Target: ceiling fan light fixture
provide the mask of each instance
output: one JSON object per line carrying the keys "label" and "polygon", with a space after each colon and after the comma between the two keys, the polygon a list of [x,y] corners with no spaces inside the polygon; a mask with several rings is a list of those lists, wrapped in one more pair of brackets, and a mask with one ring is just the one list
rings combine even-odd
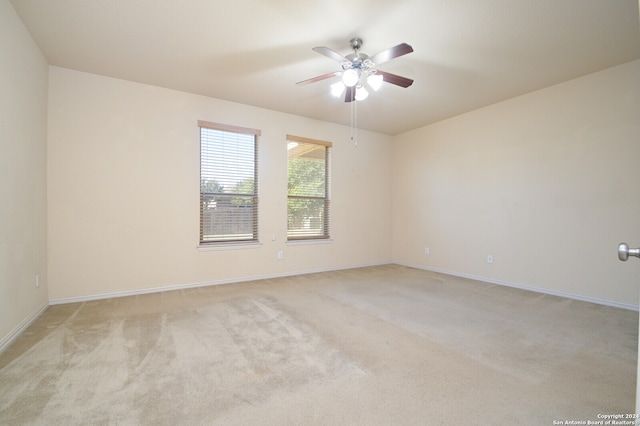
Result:
{"label": "ceiling fan light fixture", "polygon": [[330,86],[331,90],[331,94],[335,97],[339,97],[343,94],[345,89],[345,85],[341,82],[336,83]]}
{"label": "ceiling fan light fixture", "polygon": [[358,86],[356,89],[355,96],[355,100],[360,101],[365,100],[368,96],[369,94],[367,90],[362,86]]}
{"label": "ceiling fan light fixture", "polygon": [[367,98],[370,91],[378,91],[384,82],[405,88],[412,85],[413,80],[405,77],[378,70],[374,67],[396,58],[413,52],[413,48],[406,43],[402,43],[370,56],[359,51],[363,43],[361,38],[355,38],[350,41],[354,53],[344,56],[325,46],[314,47],[312,50],[340,64],[341,70],[328,73],[312,78],[298,82],[297,84],[304,84],[317,82],[339,76],[341,81],[331,86],[331,94],[336,97],[340,97],[346,92],[344,102],[349,103],[355,100],[363,100]]}
{"label": "ceiling fan light fixture", "polygon": [[343,73],[342,77],[342,81],[346,87],[353,87],[358,83],[359,79],[359,74],[357,70],[353,69],[348,69]]}
{"label": "ceiling fan light fixture", "polygon": [[372,74],[374,75],[370,75],[367,79],[367,82],[371,88],[375,91],[378,91],[382,85],[383,81],[383,76],[378,74]]}

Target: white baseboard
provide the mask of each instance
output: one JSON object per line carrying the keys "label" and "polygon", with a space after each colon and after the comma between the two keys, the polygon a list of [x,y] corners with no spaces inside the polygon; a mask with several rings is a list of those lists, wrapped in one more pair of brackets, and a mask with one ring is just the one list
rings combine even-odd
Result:
{"label": "white baseboard", "polygon": [[147,294],[161,292],[178,290],[218,285],[230,284],[291,276],[334,271],[391,264],[391,260],[379,263],[355,265],[333,268],[324,268],[294,271],[281,273],[217,280],[192,283],[187,283],[123,291],[94,294],[60,298],[54,298],[49,300],[49,305],[54,305],[92,301],[113,298]]}
{"label": "white baseboard", "polygon": [[420,269],[443,274],[499,285],[516,288],[529,291],[577,300],[602,305],[634,311],[639,311],[639,306],[620,302],[569,293],[521,284],[504,281],[480,276],[476,276],[469,274],[429,267],[422,265],[394,262],[396,264],[413,268]]}
{"label": "white baseboard", "polygon": [[[380,263],[355,265],[333,268],[323,268],[295,271],[273,274],[261,275],[192,283],[188,283],[115,292],[103,293],[61,298],[49,299],[49,305],[55,305],[90,301],[113,298],[147,294],[161,292],[217,285],[230,284],[291,276],[334,271],[390,264],[395,264],[463,278],[535,292],[608,306],[635,311],[640,311],[639,305],[635,305],[587,296],[563,292],[537,287],[458,272],[429,267],[422,265],[388,261]],[[18,329],[23,331],[30,322]],[[42,312],[38,312],[31,320],[35,319]]]}
{"label": "white baseboard", "polygon": [[14,328],[7,336],[3,337],[0,341],[0,354],[23,332],[48,308],[49,304],[45,304],[28,317]]}

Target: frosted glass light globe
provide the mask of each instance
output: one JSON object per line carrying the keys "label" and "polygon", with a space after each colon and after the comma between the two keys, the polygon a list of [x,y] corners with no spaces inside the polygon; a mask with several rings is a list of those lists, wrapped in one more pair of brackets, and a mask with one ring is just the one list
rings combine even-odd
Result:
{"label": "frosted glass light globe", "polygon": [[345,86],[349,87],[353,87],[357,84],[359,79],[359,75],[357,71],[354,69],[349,69],[344,72],[342,76],[342,80]]}

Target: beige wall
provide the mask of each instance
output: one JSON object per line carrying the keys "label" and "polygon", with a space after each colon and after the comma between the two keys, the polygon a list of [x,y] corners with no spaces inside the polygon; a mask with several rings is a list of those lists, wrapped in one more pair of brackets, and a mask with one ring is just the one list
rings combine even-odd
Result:
{"label": "beige wall", "polygon": [[[386,263],[391,259],[390,207],[391,179],[390,173],[391,137],[359,130],[358,148],[349,140],[350,130],[346,127],[191,94],[58,68],[50,67],[48,168],[49,284],[50,297],[54,302],[168,286],[183,286]],[[260,184],[260,232],[262,245],[258,248],[198,252],[199,200],[199,138],[198,119],[258,129],[262,131],[259,150]],[[286,134],[332,141],[332,244],[286,245]],[[284,251],[284,259],[277,260],[278,250]]]}
{"label": "beige wall", "polygon": [[[620,241],[640,239],[640,225],[619,217],[638,217],[640,202],[630,182],[640,180],[635,162],[640,157],[636,119],[640,110],[638,75],[640,60],[516,98],[392,138],[362,131],[357,149],[349,140],[349,128],[180,92],[51,67],[48,171],[50,295],[54,302],[155,288],[212,283],[381,263],[391,261],[501,283],[630,307],[638,305],[638,265],[618,262],[614,251]],[[197,251],[198,133],[196,122],[200,119],[262,129],[260,154],[261,184],[260,248],[203,252]],[[333,141],[333,243],[293,247],[284,243],[286,228],[286,145],[283,138],[287,133]],[[494,255],[494,265],[486,264],[486,255]],[[284,250],[285,259],[277,260],[277,250]],[[428,245],[431,255],[423,255]]]}
{"label": "beige wall", "polygon": [[[637,306],[640,280],[640,262],[618,262],[616,252],[619,241],[640,245],[640,80],[640,60],[629,63],[490,106],[398,136],[394,141],[393,174],[392,255],[395,262],[511,285],[532,287],[553,293],[573,295],[628,306]],[[488,254],[494,255],[494,264],[487,264]],[[424,247],[430,247],[430,255],[424,255]]]}
{"label": "beige wall", "polygon": [[[46,195],[45,191],[47,96],[48,67],[46,61],[7,0],[0,0],[0,95],[0,351],[47,305],[46,252]],[[35,287],[36,274],[40,275],[40,288]]]}

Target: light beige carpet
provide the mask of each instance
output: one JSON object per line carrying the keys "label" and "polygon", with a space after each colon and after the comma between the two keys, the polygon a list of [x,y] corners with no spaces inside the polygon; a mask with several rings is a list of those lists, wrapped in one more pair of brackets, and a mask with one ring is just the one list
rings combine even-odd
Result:
{"label": "light beige carpet", "polygon": [[0,425],[315,425],[548,425],[567,420],[598,420],[598,414],[633,413],[635,400],[638,313],[447,276],[395,265],[372,267],[49,307],[41,317],[0,356]]}

